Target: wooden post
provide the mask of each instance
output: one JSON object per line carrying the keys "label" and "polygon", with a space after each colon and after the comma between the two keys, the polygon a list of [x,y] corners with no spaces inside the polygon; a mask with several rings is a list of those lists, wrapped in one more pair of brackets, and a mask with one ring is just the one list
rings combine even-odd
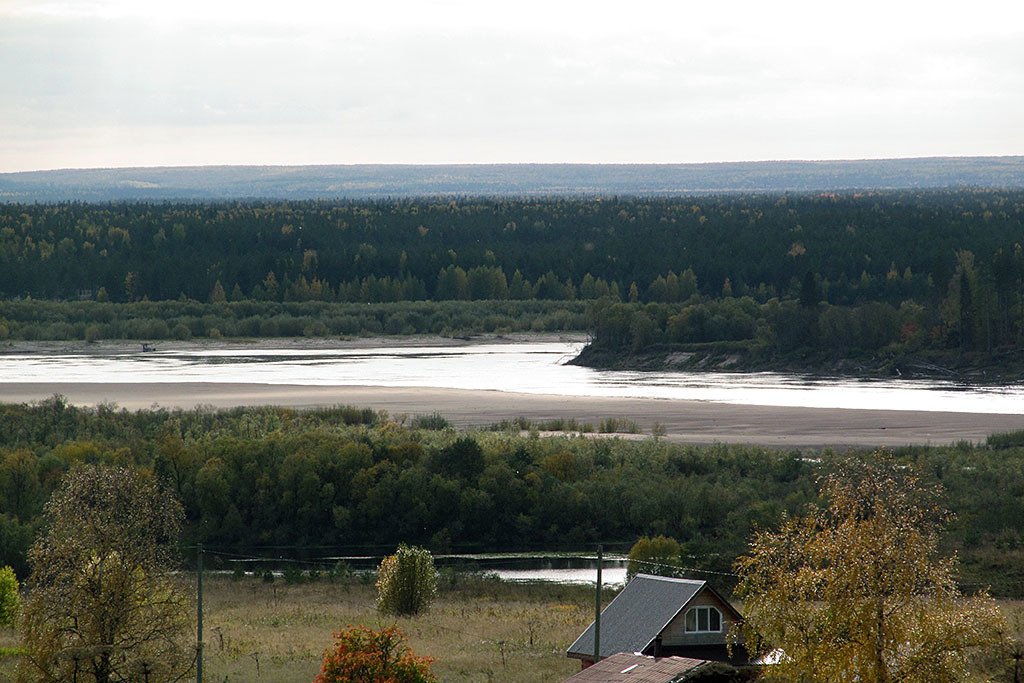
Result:
{"label": "wooden post", "polygon": [[601,606],[602,574],[602,546],[598,544],[597,557],[597,574],[595,600],[595,618],[594,641],[594,663],[596,664],[600,658],[600,628]]}
{"label": "wooden post", "polygon": [[203,675],[202,671],[203,657],[203,593],[202,588],[203,566],[203,550],[202,545],[200,542],[197,547],[197,661],[197,683],[203,683]]}

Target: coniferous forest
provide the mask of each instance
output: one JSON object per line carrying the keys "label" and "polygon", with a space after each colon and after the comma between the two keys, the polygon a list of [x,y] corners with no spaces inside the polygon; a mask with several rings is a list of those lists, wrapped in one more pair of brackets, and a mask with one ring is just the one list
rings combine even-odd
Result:
{"label": "coniferous forest", "polygon": [[596,347],[617,355],[687,344],[726,343],[782,355],[921,353],[926,351],[995,354],[1018,351],[1024,338],[1024,190],[960,190],[730,195],[672,198],[426,199],[199,204],[0,204],[0,337],[15,339],[73,339],[441,333],[489,331],[591,329]]}

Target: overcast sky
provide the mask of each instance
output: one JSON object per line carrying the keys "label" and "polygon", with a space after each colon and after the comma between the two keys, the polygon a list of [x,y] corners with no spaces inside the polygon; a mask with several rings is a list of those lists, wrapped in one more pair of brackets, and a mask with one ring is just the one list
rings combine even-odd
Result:
{"label": "overcast sky", "polygon": [[0,0],[0,171],[162,165],[537,162],[677,162],[1024,154],[1024,3],[1018,0],[805,2],[650,1],[418,0],[245,0]]}

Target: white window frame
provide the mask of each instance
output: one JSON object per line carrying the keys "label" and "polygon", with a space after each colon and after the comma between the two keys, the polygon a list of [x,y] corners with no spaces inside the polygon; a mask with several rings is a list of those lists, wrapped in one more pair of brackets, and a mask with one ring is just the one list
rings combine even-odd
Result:
{"label": "white window frame", "polygon": [[[684,630],[688,633],[721,633],[723,621],[721,612],[716,607],[710,606],[696,606],[688,609],[684,617]],[[712,611],[718,615],[718,629],[711,629],[711,613]],[[705,622],[709,628],[700,629],[701,618],[701,614],[705,615]],[[693,629],[690,624],[691,615],[693,615]]]}

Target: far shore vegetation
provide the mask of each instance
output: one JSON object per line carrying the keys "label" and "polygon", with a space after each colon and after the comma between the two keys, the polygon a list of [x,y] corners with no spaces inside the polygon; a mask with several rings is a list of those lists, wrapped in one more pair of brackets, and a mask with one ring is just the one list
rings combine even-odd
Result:
{"label": "far shore vegetation", "polygon": [[963,376],[973,381],[1007,381],[1024,375],[1024,251],[1020,243],[1024,190],[962,189],[953,190],[723,195],[676,198],[486,198],[226,203],[1,204],[0,222],[0,340],[136,340],[363,336],[429,334],[463,337],[481,333],[588,331],[594,342],[580,362],[606,367],[714,369],[779,369],[844,374]]}

